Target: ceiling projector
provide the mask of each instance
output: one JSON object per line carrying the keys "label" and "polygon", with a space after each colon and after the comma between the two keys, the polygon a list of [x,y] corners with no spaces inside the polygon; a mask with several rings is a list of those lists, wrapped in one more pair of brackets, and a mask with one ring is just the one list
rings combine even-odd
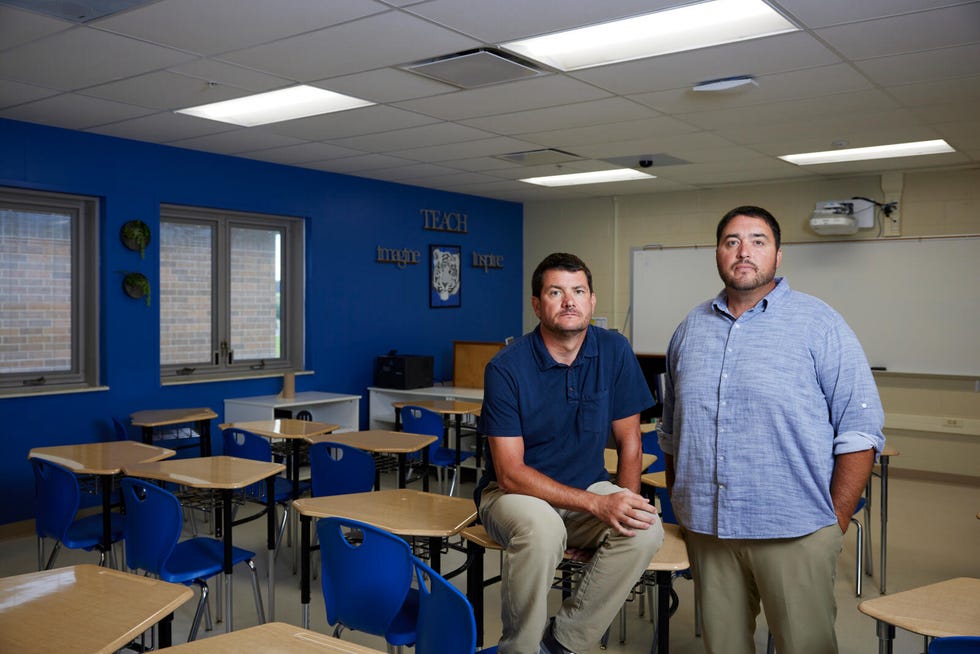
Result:
{"label": "ceiling projector", "polygon": [[850,235],[855,233],[860,229],[872,228],[874,224],[874,205],[871,201],[859,199],[837,200],[818,202],[809,222],[811,229],[819,235]]}

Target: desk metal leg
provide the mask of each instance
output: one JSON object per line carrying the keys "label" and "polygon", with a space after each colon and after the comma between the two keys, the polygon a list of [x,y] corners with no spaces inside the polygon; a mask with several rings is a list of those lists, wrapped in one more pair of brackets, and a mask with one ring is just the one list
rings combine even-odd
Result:
{"label": "desk metal leg", "polygon": [[102,539],[101,546],[106,567],[116,568],[112,549],[111,518],[111,501],[112,479],[112,475],[100,475],[100,481],[102,498]]}
{"label": "desk metal leg", "polygon": [[881,485],[880,500],[880,520],[881,524],[880,531],[880,590],[881,594],[886,594],[886,558],[887,536],[888,492],[888,474],[889,456],[880,456],[880,481]]}
{"label": "desk metal leg", "polygon": [[172,625],[174,614],[170,613],[158,622],[158,631],[159,649],[167,648],[172,646]]}
{"label": "desk metal leg", "polygon": [[[275,565],[276,527],[275,477],[271,476],[266,479],[267,511],[267,541],[268,563],[268,598],[269,616],[268,621],[275,622]],[[284,511],[289,510],[284,507]]]}
{"label": "desk metal leg", "polygon": [[655,571],[655,577],[657,589],[656,633],[651,645],[651,654],[669,654],[669,630],[670,608],[670,598],[672,586],[672,573],[668,571]]}
{"label": "desk metal leg", "polygon": [[881,621],[877,621],[876,628],[879,642],[879,646],[878,650],[879,654],[892,654],[893,648],[893,642],[895,635],[895,626]]}
{"label": "desk metal leg", "polygon": [[301,578],[300,582],[301,586],[301,603],[303,627],[309,630],[310,618],[309,614],[310,594],[310,568],[311,546],[311,516],[300,515],[301,532],[300,537],[301,557],[300,574]]}
{"label": "desk metal leg", "polygon": [[[458,413],[454,417],[454,422],[456,439],[455,458],[454,485],[458,489],[461,483],[460,477],[461,471],[461,461],[462,415]],[[455,490],[454,489],[451,485],[451,490]]]}
{"label": "desk metal leg", "polygon": [[210,429],[211,425],[211,420],[200,420],[198,423],[198,432],[200,439],[200,452],[201,456],[208,457],[212,454]]}
{"label": "desk metal leg", "polygon": [[441,574],[441,555],[442,537],[437,536],[429,537],[430,566],[436,573]]}
{"label": "desk metal leg", "polygon": [[466,586],[467,590],[467,596],[473,608],[476,627],[476,645],[478,649],[483,647],[484,629],[484,566],[485,548],[471,541],[467,541],[467,555],[468,561]]}
{"label": "desk metal leg", "polygon": [[232,571],[232,513],[231,509],[232,499],[232,491],[228,489],[222,489],[222,500],[223,544],[224,556],[224,586],[225,604],[224,608],[226,633],[230,633],[233,629],[232,624],[233,615],[232,604],[232,582],[233,578]]}
{"label": "desk metal leg", "polygon": [[429,471],[430,473],[430,461],[429,448],[427,445],[422,452],[422,483],[424,492],[429,492],[430,488]]}

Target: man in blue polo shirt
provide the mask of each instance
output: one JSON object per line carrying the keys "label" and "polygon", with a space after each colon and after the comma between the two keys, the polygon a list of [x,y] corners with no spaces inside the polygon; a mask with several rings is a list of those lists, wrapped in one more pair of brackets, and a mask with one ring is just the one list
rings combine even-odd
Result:
{"label": "man in blue polo shirt", "polygon": [[[562,654],[585,651],[597,643],[663,541],[663,530],[654,508],[639,492],[642,454],[639,413],[654,403],[636,358],[626,340],[619,334],[590,325],[596,301],[589,268],[574,254],[556,253],[544,258],[532,276],[532,305],[540,325],[497,354],[486,367],[484,400],[479,426],[488,443],[487,463],[477,496],[480,516],[490,536],[503,546],[501,654]],[[547,598],[555,570],[567,548],[578,554],[594,549],[577,589],[548,626]],[[611,435],[619,456],[616,484],[610,483],[602,453]]]}

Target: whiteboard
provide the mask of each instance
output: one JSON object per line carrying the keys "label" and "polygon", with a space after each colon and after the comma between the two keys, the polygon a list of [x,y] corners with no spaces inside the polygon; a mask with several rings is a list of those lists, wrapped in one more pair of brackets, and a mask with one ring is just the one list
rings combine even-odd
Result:
{"label": "whiteboard", "polygon": [[[782,264],[776,275],[785,276],[793,289],[818,296],[839,311],[857,335],[872,366],[896,372],[977,376],[980,372],[980,237],[960,237],[783,244]],[[637,248],[632,251],[631,338],[636,353],[663,354],[676,327],[694,306],[716,295],[723,287],[716,268],[713,247]]]}

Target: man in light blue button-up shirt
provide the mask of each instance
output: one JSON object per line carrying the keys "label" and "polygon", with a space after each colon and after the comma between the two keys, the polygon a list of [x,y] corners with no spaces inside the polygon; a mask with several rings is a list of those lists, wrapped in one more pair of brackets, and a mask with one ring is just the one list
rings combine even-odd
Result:
{"label": "man in light blue button-up shirt", "polygon": [[770,213],[758,207],[738,207],[727,214],[718,225],[716,261],[725,288],[717,297],[694,308],[677,329],[668,348],[663,419],[659,429],[660,444],[665,454],[668,486],[678,519],[686,529],[702,606],[705,643],[708,653],[751,654],[760,601],[779,652],[825,654],[837,651],[833,581],[843,536],[870,474],[875,452],[883,448],[883,412],[871,370],[857,338],[838,313],[817,298],[792,290],[785,279],[774,276],[781,260],[779,225]]}

